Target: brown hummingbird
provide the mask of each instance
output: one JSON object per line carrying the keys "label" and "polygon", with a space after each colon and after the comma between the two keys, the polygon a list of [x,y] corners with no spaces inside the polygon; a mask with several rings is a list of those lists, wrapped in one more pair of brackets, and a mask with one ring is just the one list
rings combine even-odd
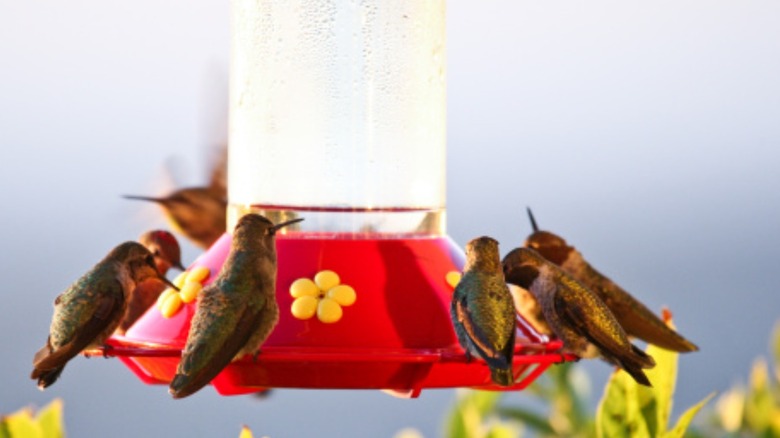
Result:
{"label": "brown hummingbird", "polygon": [[275,233],[281,228],[303,220],[299,218],[275,225],[265,217],[255,214],[247,214],[239,220],[234,230],[231,250],[217,278],[199,294],[197,307],[177,371],[170,385],[170,393],[177,399],[193,394],[211,381],[233,360],[248,354],[257,355],[261,346],[278,322],[279,311],[275,296],[277,263],[275,245]]}
{"label": "brown hummingbird", "polygon": [[562,342],[565,350],[584,358],[591,358],[600,356],[605,360],[624,369],[640,384],[652,386],[642,368],[652,368],[655,364],[654,359],[632,344],[626,334],[609,309],[595,294],[557,266],[545,259],[531,248],[516,248],[503,259],[503,269],[507,282],[528,290],[536,299],[540,305],[544,318],[551,329]]}
{"label": "brown hummingbird", "polygon": [[[177,239],[170,233],[163,230],[156,230],[143,233],[137,241],[145,246],[153,255],[156,268],[161,277],[165,276],[170,268],[173,267],[181,271],[185,270],[180,258],[181,251]],[[157,277],[152,277],[138,283],[129,296],[125,315],[116,331],[117,334],[123,335],[157,300],[160,294],[168,287],[166,282]]]}
{"label": "brown hummingbird", "polygon": [[157,203],[163,208],[170,223],[173,228],[184,235],[200,248],[207,249],[226,231],[226,214],[227,202],[224,193],[212,187],[192,187],[177,190],[165,197],[153,197],[129,195],[124,195],[125,199],[143,200]]}
{"label": "brown hummingbird", "polygon": [[491,372],[491,380],[498,385],[511,386],[514,382],[512,366],[515,341],[515,311],[513,301],[503,275],[497,240],[484,236],[468,241],[465,250],[466,260],[462,277],[454,290],[450,313],[457,337],[468,358],[475,354],[486,361]]}
{"label": "brown hummingbird", "polygon": [[43,390],[57,380],[68,361],[85,349],[102,346],[105,341],[115,330],[125,313],[128,295],[140,283],[150,278],[159,278],[167,282],[157,271],[153,256],[150,251],[138,242],[126,242],[116,247],[102,260],[54,300],[54,312],[47,342],[34,356],[31,378],[38,380],[38,387]]}
{"label": "brown hummingbird", "polygon": [[680,352],[698,351],[698,347],[668,326],[655,314],[621,287],[592,267],[574,247],[568,245],[564,239],[552,233],[539,230],[530,209],[527,209],[533,232],[526,240],[524,246],[535,250],[545,258],[560,267],[595,293],[609,308],[628,335],[669,350]]}

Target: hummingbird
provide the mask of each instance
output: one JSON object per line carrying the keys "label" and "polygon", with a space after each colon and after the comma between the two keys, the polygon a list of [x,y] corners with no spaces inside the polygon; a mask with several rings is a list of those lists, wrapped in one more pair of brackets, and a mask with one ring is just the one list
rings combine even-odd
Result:
{"label": "hummingbird", "polygon": [[227,185],[227,170],[228,152],[227,143],[223,142],[214,151],[210,160],[211,164],[211,169],[208,183],[204,186],[183,188],[172,192],[166,196],[160,197],[125,195],[123,198],[153,202],[161,206],[169,222],[176,232],[180,233],[189,239],[197,246],[203,249],[208,249],[226,231]]}
{"label": "hummingbird", "polygon": [[474,353],[486,361],[491,373],[491,380],[498,385],[511,386],[514,382],[512,366],[515,342],[515,311],[513,301],[503,275],[497,240],[484,236],[468,241],[465,250],[466,260],[462,277],[454,291],[450,312],[454,328],[459,342],[469,360]]}
{"label": "hummingbird", "polygon": [[654,359],[632,344],[624,331],[607,306],[595,294],[557,266],[544,258],[532,248],[518,248],[511,251],[502,261],[504,274],[507,282],[528,290],[538,301],[544,318],[551,329],[562,342],[565,350],[584,358],[592,358],[600,356],[605,360],[624,369],[640,384],[652,386],[642,368],[652,368],[655,364]]}
{"label": "hummingbird", "polygon": [[122,196],[127,199],[149,201],[159,204],[163,209],[172,227],[183,234],[197,246],[206,250],[226,231],[226,213],[227,203],[226,198],[220,190],[210,187],[191,187],[177,190],[165,197],[154,197],[130,195]]}
{"label": "hummingbird", "polygon": [[[181,252],[178,242],[172,234],[163,230],[156,230],[143,233],[137,240],[152,253],[157,271],[163,278],[171,267],[184,271],[180,256]],[[138,283],[129,296],[125,315],[116,331],[117,334],[123,335],[156,301],[159,296],[167,287],[166,282],[156,277],[152,277]]]}
{"label": "hummingbird", "polygon": [[31,378],[38,380],[38,387],[43,390],[57,380],[68,361],[85,349],[102,346],[106,340],[116,329],[125,313],[127,305],[127,298],[136,285],[150,278],[158,278],[168,283],[157,271],[152,253],[140,243],[130,241],[118,245],[101,261],[74,283],[54,300],[54,312],[47,342],[34,356]]}
{"label": "hummingbird", "polygon": [[530,209],[527,209],[533,232],[525,241],[524,246],[535,250],[546,259],[557,265],[595,293],[609,308],[628,335],[669,350],[680,352],[698,351],[698,347],[668,326],[654,313],[621,287],[592,267],[575,247],[568,245],[564,239],[552,233],[539,230]]}
{"label": "hummingbird", "polygon": [[181,359],[169,390],[173,397],[177,399],[193,394],[211,381],[232,361],[248,354],[258,355],[261,346],[278,322],[279,311],[275,296],[277,263],[275,245],[275,234],[281,228],[304,220],[299,218],[275,225],[265,217],[255,214],[247,214],[240,219],[234,229],[231,250],[217,278],[201,292]]}

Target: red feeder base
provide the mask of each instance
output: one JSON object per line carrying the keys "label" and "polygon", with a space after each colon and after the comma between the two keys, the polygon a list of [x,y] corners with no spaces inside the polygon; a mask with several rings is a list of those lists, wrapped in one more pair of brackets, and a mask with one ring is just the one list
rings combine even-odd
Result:
{"label": "red feeder base", "polygon": [[[276,297],[280,308],[280,322],[263,346],[257,360],[247,357],[232,363],[213,380],[212,384],[220,394],[227,395],[251,393],[263,388],[386,389],[402,396],[417,397],[423,388],[469,387],[494,390],[524,389],[552,363],[572,360],[573,356],[556,353],[560,348],[559,341],[541,343],[540,338],[519,319],[514,368],[517,383],[509,389],[491,384],[488,367],[480,358],[468,362],[456,339],[449,316],[452,287],[445,279],[450,271],[461,271],[464,260],[463,251],[448,238],[358,239],[295,235],[277,237],[278,272]],[[123,336],[110,338],[107,354],[118,356],[146,384],[167,384],[173,378],[196,306],[195,302],[185,305],[172,318],[164,318],[156,308],[151,309]],[[294,298],[289,293],[290,285],[298,278],[312,278],[323,269],[338,273],[342,283],[354,288],[357,298],[353,305],[342,307],[342,317],[334,323],[323,323],[316,315],[306,320],[297,319],[290,311]],[[229,252],[231,237],[227,233],[191,266],[207,266],[212,273],[204,284],[215,278]]]}

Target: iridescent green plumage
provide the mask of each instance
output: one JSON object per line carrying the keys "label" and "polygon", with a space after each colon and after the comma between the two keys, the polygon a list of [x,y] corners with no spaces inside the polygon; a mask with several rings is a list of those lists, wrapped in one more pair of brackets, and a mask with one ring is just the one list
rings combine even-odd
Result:
{"label": "iridescent green plumage", "polygon": [[639,383],[650,386],[650,383],[642,369],[654,367],[654,360],[632,344],[612,313],[602,300],[586,287],[560,268],[529,248],[517,248],[509,253],[503,260],[503,269],[507,282],[528,290],[536,299],[540,306],[545,320],[550,328],[563,343],[564,349],[582,357],[593,357],[600,356],[605,360],[624,369]]}
{"label": "iridescent green plumage", "polygon": [[663,348],[679,352],[688,352],[697,351],[698,347],[666,324],[654,313],[625,290],[591,266],[576,248],[567,244],[564,239],[552,233],[539,230],[529,208],[528,212],[534,232],[526,239],[524,246],[535,250],[543,257],[559,266],[592,291],[606,304],[627,334]]}
{"label": "iridescent green plumage", "polygon": [[61,373],[68,361],[87,348],[101,346],[117,327],[124,315],[127,304],[127,297],[136,284],[152,277],[158,277],[152,254],[143,246],[136,242],[125,242],[115,248],[102,260],[54,300],[55,309],[46,345],[37,352],[34,357],[31,378],[38,380],[38,385],[42,389],[54,383]]}
{"label": "iridescent green plumage", "polygon": [[515,339],[515,313],[513,301],[502,273],[497,242],[488,236],[471,240],[466,247],[466,263],[462,277],[455,289],[451,306],[451,318],[459,342],[468,355],[477,355],[486,361],[491,371],[491,379],[499,385],[510,386],[514,383],[512,367]]}
{"label": "iridescent green plumage", "polygon": [[249,214],[240,219],[234,231],[231,251],[217,278],[202,291],[176,375],[170,385],[170,391],[174,398],[181,398],[190,395],[205,386],[234,359],[249,354],[256,354],[278,321],[279,311],[275,296],[276,272],[275,231],[300,219],[275,225],[261,215]]}

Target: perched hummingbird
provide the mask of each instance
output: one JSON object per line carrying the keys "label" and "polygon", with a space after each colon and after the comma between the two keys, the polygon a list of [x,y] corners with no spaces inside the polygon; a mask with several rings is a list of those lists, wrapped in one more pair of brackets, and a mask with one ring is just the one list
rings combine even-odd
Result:
{"label": "perched hummingbird", "polygon": [[607,306],[628,335],[669,350],[680,352],[698,351],[698,347],[686,339],[667,325],[655,314],[644,305],[615,283],[592,267],[573,246],[569,246],[563,238],[549,232],[539,230],[530,209],[528,213],[534,231],[526,240],[524,246],[535,250],[546,259],[557,265],[595,293]]}
{"label": "perched hummingbird", "polygon": [[276,269],[275,233],[281,228],[303,220],[299,218],[275,225],[265,217],[255,214],[247,214],[239,220],[234,230],[231,250],[217,278],[201,292],[179,366],[170,386],[170,392],[174,398],[182,398],[192,394],[207,384],[233,360],[248,354],[257,355],[261,346],[278,321],[279,311],[275,296]]}
{"label": "perched hummingbird", "polygon": [[[171,267],[181,270],[185,270],[180,258],[180,248],[177,240],[171,233],[161,230],[144,232],[137,240],[153,254],[156,270],[163,278]],[[122,335],[155,303],[159,296],[167,287],[166,282],[156,277],[152,277],[138,283],[129,296],[125,315],[115,333]]]}
{"label": "perched hummingbird", "polygon": [[139,238],[138,242],[145,246],[153,254],[157,270],[161,275],[165,275],[170,268],[175,268],[181,271],[186,270],[181,261],[181,250],[178,241],[172,233],[162,230],[154,230],[143,233]]}
{"label": "perched hummingbird", "polygon": [[207,249],[226,231],[226,212],[227,202],[223,193],[211,187],[194,187],[177,190],[165,197],[152,197],[129,195],[123,197],[129,199],[149,201],[159,204],[163,209],[173,228],[183,234],[199,247]]}
{"label": "perched hummingbird", "polygon": [[159,278],[167,282],[156,270],[153,255],[142,244],[135,242],[126,242],[116,247],[101,261],[54,300],[54,313],[47,342],[34,356],[31,378],[37,379],[39,388],[44,389],[56,381],[69,360],[87,348],[102,346],[105,341],[116,329],[125,313],[128,295],[140,283],[151,278]]}
{"label": "perched hummingbird", "polygon": [[475,354],[485,360],[490,368],[492,381],[503,386],[511,386],[514,382],[512,366],[515,341],[515,311],[512,297],[506,284],[502,270],[497,241],[489,237],[479,237],[468,242],[465,249],[466,259],[462,278],[454,290],[450,313],[457,337],[468,358]]}
{"label": "perched hummingbird", "polygon": [[563,343],[564,349],[581,357],[590,358],[600,356],[607,361],[624,369],[640,384],[652,386],[642,368],[652,368],[655,364],[654,359],[632,344],[610,310],[595,294],[557,266],[545,259],[534,250],[526,248],[516,248],[503,259],[503,269],[507,282],[528,290],[536,299],[540,305],[544,318],[551,329]]}

